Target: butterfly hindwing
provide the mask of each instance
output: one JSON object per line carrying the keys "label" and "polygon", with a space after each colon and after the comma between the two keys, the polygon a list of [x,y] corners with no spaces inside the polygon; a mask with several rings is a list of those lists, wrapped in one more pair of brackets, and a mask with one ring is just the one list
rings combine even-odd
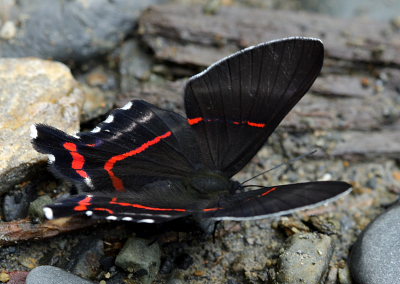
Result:
{"label": "butterfly hindwing", "polygon": [[132,101],[122,108],[114,110],[105,121],[101,123],[90,132],[80,132],[76,138],[54,128],[44,125],[37,125],[33,142],[34,147],[40,152],[51,155],[52,168],[57,175],[68,179],[79,185],[85,184],[95,191],[126,191],[126,189],[136,189],[157,180],[181,178],[191,174],[199,166],[198,149],[194,135],[183,117],[173,112],[162,110],[148,103],[141,101]]}
{"label": "butterfly hindwing", "polygon": [[305,38],[290,38],[261,44],[236,53],[212,65],[203,72],[191,78],[185,88],[185,107],[189,122],[195,130],[200,144],[204,163],[213,170],[221,171],[227,176],[232,176],[245,166],[256,153],[286,115],[303,96],[308,90],[319,73],[323,63],[323,46],[320,40]]}
{"label": "butterfly hindwing", "polygon": [[224,198],[219,201],[219,209],[211,212],[203,213],[203,218],[211,218],[215,220],[244,220],[264,218],[270,216],[277,216],[289,214],[299,210],[314,207],[325,204],[338,198],[342,195],[348,193],[350,185],[344,182],[336,181],[323,181],[319,182],[311,182],[274,186],[240,193]]}
{"label": "butterfly hindwing", "polygon": [[209,211],[217,203],[217,199],[205,198],[195,192],[188,191],[181,181],[162,180],[151,183],[138,190],[122,192],[98,192],[85,195],[74,196],[67,199],[60,200],[53,204],[46,207],[45,211],[47,218],[52,219],[67,216],[82,214],[93,217],[111,220],[134,221],[140,223],[159,223],[190,215]]}

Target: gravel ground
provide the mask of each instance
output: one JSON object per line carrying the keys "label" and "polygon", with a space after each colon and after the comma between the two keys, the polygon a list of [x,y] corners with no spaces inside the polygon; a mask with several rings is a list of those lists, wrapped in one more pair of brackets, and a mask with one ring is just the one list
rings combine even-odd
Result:
{"label": "gravel ground", "polygon": [[[191,1],[179,0],[134,14],[140,17],[130,21],[126,13],[110,22],[110,31],[118,23],[123,22],[124,31],[96,48],[95,44],[70,58],[63,58],[61,50],[71,47],[61,41],[46,54],[28,52],[0,54],[4,57],[35,56],[60,60],[65,64],[36,59],[0,59],[0,97],[2,104],[10,106],[0,109],[7,122],[0,122],[0,153],[5,164],[0,168],[1,192],[0,282],[23,283],[26,272],[43,265],[56,266],[97,283],[169,283],[351,283],[348,267],[349,250],[359,235],[375,217],[397,201],[400,190],[400,92],[398,80],[400,76],[399,46],[394,39],[400,32],[395,20],[377,22],[371,19],[351,19],[346,22],[328,16],[294,12],[296,1],[276,12],[267,9],[278,7],[274,1],[209,1],[207,5],[197,6]],[[294,33],[324,37],[327,52],[323,73],[311,90],[271,137],[269,142],[235,179],[241,181],[304,153],[318,148],[317,153],[270,172],[254,180],[253,184],[271,185],[316,180],[345,180],[353,185],[352,193],[329,205],[278,218],[244,222],[224,221],[219,224],[214,234],[206,234],[195,224],[184,220],[161,226],[135,224],[120,222],[87,222],[45,223],[40,216],[40,201],[53,199],[69,194],[71,186],[55,178],[46,170],[45,157],[37,155],[29,145],[28,131],[31,123],[43,121],[74,133],[80,124],[81,130],[89,129],[104,119],[112,106],[120,106],[132,98],[139,98],[182,113],[182,89],[185,79],[219,58],[246,45],[276,37],[286,36]],[[124,245],[137,251],[139,246],[149,258],[148,263],[134,264],[134,256],[123,259]],[[14,38],[3,31],[0,46],[27,42],[18,28]],[[266,29],[257,18],[276,13],[274,29]],[[18,67],[14,77],[6,75],[13,72],[3,70],[12,63]],[[9,18],[20,30],[25,27],[14,13],[9,13],[17,18]],[[8,29],[4,14],[0,12],[0,30]],[[16,1],[6,1],[8,9],[22,9]],[[53,68],[62,69],[63,78],[55,78]],[[24,77],[23,68],[36,71]],[[78,29],[70,35],[72,40],[80,33]],[[146,250],[153,246],[144,243],[155,244],[154,253]],[[191,6],[184,6],[181,2],[191,2]],[[290,263],[302,263],[295,267]]]}

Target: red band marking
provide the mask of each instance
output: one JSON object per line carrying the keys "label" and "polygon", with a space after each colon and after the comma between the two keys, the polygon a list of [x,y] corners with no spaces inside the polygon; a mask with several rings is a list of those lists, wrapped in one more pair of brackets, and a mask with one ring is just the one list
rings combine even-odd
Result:
{"label": "red band marking", "polygon": [[266,126],[266,124],[262,123],[256,123],[248,121],[247,120],[247,124],[250,126],[262,128]]}
{"label": "red band marking", "polygon": [[86,146],[91,147],[95,147],[97,145],[95,144],[86,144]]}
{"label": "red band marking", "polygon": [[196,124],[204,120],[202,117],[198,117],[196,118],[188,119],[189,124],[192,125]]}
{"label": "red band marking", "polygon": [[109,203],[110,204],[124,206],[129,206],[131,207],[143,209],[157,211],[172,211],[185,212],[188,210],[186,209],[181,209],[163,208],[159,208],[146,206],[138,204],[135,204],[123,202],[117,202],[117,198],[113,198]]}
{"label": "red band marking", "polygon": [[219,210],[224,208],[206,208],[208,209],[204,209],[202,210],[206,212],[210,211],[214,211]]}
{"label": "red band marking", "polygon": [[[194,125],[199,123],[203,121],[206,122],[220,122],[224,120],[220,119],[210,119],[201,117],[197,117],[197,118],[188,119],[188,121],[190,125]],[[248,121],[244,121],[238,122],[240,121],[229,121],[229,120],[227,121],[236,125],[240,125],[243,124],[254,127],[262,128],[266,127],[266,124],[264,123],[259,123]]]}
{"label": "red band marking", "polygon": [[92,210],[101,211],[105,211],[109,213],[110,214],[114,214],[114,211],[110,209],[104,208],[95,208]]}
{"label": "red band marking", "polygon": [[83,165],[84,167],[85,160],[84,156],[77,152],[77,145],[74,143],[69,142],[65,142],[63,145],[63,147],[69,151],[71,155],[73,160],[72,163],[72,167],[80,176],[84,178],[88,178],[89,176],[86,171],[83,170]]}
{"label": "red band marking", "polygon": [[104,168],[108,173],[112,181],[114,188],[119,191],[125,191],[123,183],[123,181],[114,174],[113,169],[116,163],[125,159],[140,153],[144,151],[150,147],[160,142],[161,140],[166,138],[172,135],[172,131],[169,131],[164,134],[157,137],[145,143],[139,147],[133,150],[123,154],[111,157],[106,163],[105,162]]}
{"label": "red band marking", "polygon": [[73,210],[78,211],[84,211],[88,210],[88,206],[92,205],[91,204],[92,197],[88,196],[85,197],[85,198],[78,202],[79,205],[74,207]]}
{"label": "red band marking", "polygon": [[278,190],[278,187],[274,187],[268,190],[262,194],[260,195],[263,196],[264,196],[276,190],[277,188]]}

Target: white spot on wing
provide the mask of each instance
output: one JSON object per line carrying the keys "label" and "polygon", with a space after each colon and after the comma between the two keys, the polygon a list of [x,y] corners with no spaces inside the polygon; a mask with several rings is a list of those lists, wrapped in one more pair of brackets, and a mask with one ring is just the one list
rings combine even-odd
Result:
{"label": "white spot on wing", "polygon": [[325,173],[322,178],[321,180],[324,181],[328,181],[332,180],[332,175],[329,173]]}
{"label": "white spot on wing", "polygon": [[49,154],[48,157],[48,162],[51,164],[55,162],[55,156],[51,154]]}
{"label": "white spot on wing", "polygon": [[155,222],[154,219],[141,219],[143,220],[139,220],[138,223],[154,223]]}
{"label": "white spot on wing", "polygon": [[94,188],[94,186],[90,177],[88,177],[84,179],[85,184],[89,187],[92,188]]}
{"label": "white spot on wing", "polygon": [[101,128],[97,126],[92,130],[91,129],[91,133],[97,133],[101,131]]}
{"label": "white spot on wing", "polygon": [[37,129],[35,125],[31,125],[30,128],[30,136],[32,139],[36,139],[38,135]]}
{"label": "white spot on wing", "polygon": [[93,215],[93,211],[91,211],[89,210],[84,213],[88,216],[92,216]]}
{"label": "white spot on wing", "polygon": [[132,106],[133,105],[132,102],[128,102],[128,103],[124,105],[121,109],[126,110],[130,109]]}
{"label": "white spot on wing", "polygon": [[123,217],[122,220],[125,221],[131,221],[134,219],[131,217]]}
{"label": "white spot on wing", "polygon": [[113,122],[114,118],[114,116],[113,115],[109,115],[105,121],[104,119],[104,123],[109,123]]}
{"label": "white spot on wing", "polygon": [[117,217],[115,216],[108,216],[107,215],[106,220],[117,220]]}
{"label": "white spot on wing", "polygon": [[50,220],[52,220],[54,216],[53,215],[53,211],[52,209],[48,207],[44,207],[43,210],[46,218]]}

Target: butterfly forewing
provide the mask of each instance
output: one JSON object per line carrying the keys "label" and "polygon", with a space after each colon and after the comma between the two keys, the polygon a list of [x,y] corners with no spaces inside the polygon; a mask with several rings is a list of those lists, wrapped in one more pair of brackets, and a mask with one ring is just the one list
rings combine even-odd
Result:
{"label": "butterfly forewing", "polygon": [[320,40],[301,38],[290,38],[259,45],[246,49],[216,63],[203,72],[191,78],[185,87],[185,107],[189,122],[197,134],[202,154],[203,161],[208,167],[222,172],[229,177],[233,175],[246,165],[257,152],[285,116],[303,96],[308,90],[319,73],[323,63],[323,46]]}
{"label": "butterfly forewing", "polygon": [[57,175],[71,180],[77,184],[86,184],[94,190],[108,192],[138,189],[145,185],[158,180],[183,178],[193,173],[200,164],[197,145],[193,133],[183,117],[175,113],[159,109],[152,105],[142,101],[132,101],[126,107],[113,111],[108,118],[90,132],[79,133],[77,137],[70,136],[49,126],[41,125],[36,125],[37,137],[33,139],[33,144],[38,151],[52,155],[52,166]]}

